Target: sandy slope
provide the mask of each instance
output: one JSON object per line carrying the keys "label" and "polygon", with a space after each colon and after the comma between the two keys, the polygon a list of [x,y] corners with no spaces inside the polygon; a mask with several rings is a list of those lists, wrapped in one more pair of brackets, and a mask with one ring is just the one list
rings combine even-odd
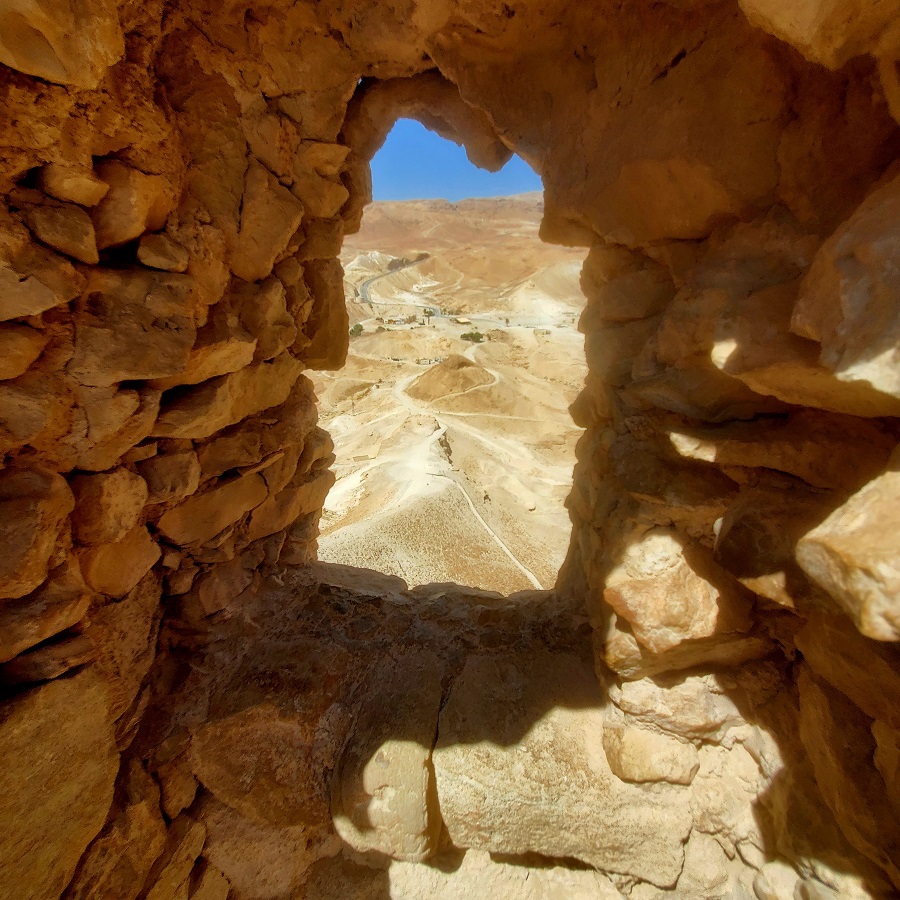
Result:
{"label": "sandy slope", "polygon": [[[582,302],[577,279],[583,253],[541,244],[537,239],[541,195],[450,203],[438,201],[374,204],[367,211],[362,232],[346,241],[344,256],[351,321],[363,324],[364,334],[352,340],[347,367],[339,373],[315,375],[323,422],[336,441],[338,481],[326,502],[319,556],[326,560],[370,567],[401,576],[413,584],[447,580],[505,592],[552,584],[567,547],[570,524],[563,505],[570,484],[577,430],[567,411],[584,377],[583,342],[573,327]],[[426,307],[446,310],[425,325],[384,325],[376,320],[422,313]],[[388,272],[392,259],[415,259],[420,252],[429,257],[405,269]],[[460,336],[475,329],[488,337],[484,343],[472,344]],[[386,272],[367,287],[370,303],[358,302],[359,285]]]}

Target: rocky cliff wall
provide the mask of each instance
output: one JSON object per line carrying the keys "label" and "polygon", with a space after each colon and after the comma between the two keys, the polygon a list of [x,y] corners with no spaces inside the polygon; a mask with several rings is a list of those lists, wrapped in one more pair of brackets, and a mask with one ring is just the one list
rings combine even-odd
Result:
{"label": "rocky cliff wall", "polygon": [[[111,0],[0,1],[0,445],[0,675],[4,692],[0,723],[0,897],[218,898],[476,896],[879,897],[900,891],[898,465],[900,258],[900,5],[846,1],[524,2],[115,3]],[[412,115],[465,145],[474,162],[496,168],[515,149],[541,172],[546,191],[545,239],[591,247],[583,275],[588,381],[572,413],[585,428],[569,504],[574,537],[554,598],[511,604],[466,592],[409,593],[374,576],[309,568],[332,455],[304,369],[340,367],[348,340],[338,250],[369,198],[368,162],[398,115]],[[588,666],[581,604],[589,611],[595,668]]]}

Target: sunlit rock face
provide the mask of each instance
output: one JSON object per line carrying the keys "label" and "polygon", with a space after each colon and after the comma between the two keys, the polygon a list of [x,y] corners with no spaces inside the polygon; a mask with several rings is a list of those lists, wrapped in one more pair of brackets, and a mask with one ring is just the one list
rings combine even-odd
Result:
{"label": "sunlit rock face", "polygon": [[[890,896],[900,890],[900,652],[898,500],[900,261],[900,10],[896,2],[799,0],[451,3],[446,0],[233,3],[0,0],[0,748],[0,898],[238,898],[857,898]],[[342,366],[348,332],[338,251],[371,197],[367,162],[401,114],[464,144],[475,163],[497,169],[514,150],[540,171],[545,187],[544,239],[589,248],[582,281],[588,378],[571,414],[584,429],[570,499],[572,546],[554,593],[501,598],[446,585],[414,590],[376,573],[314,566],[318,517],[331,482],[331,439],[320,429],[308,371]]]}

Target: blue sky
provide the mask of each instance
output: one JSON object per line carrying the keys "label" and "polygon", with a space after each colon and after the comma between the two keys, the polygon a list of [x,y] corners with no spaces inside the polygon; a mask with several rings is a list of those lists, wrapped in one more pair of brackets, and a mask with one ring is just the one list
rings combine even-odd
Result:
{"label": "blue sky", "polygon": [[415,121],[402,119],[395,124],[384,145],[371,162],[374,200],[396,200],[442,198],[453,201],[471,197],[500,196],[542,190],[541,180],[520,157],[514,156],[499,173],[491,173],[477,168],[469,162],[463,148],[434,134]]}

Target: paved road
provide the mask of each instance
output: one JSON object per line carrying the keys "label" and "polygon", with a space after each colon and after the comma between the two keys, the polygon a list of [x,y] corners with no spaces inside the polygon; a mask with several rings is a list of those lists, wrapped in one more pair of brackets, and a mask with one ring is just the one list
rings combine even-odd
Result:
{"label": "paved road", "polygon": [[366,280],[360,285],[360,301],[371,305],[392,306],[410,306],[426,310],[436,310],[438,317],[440,314],[440,306],[436,303],[426,305],[403,300],[385,301],[372,300],[369,291],[370,285],[381,279],[418,264],[424,261],[425,260],[415,260]]}

